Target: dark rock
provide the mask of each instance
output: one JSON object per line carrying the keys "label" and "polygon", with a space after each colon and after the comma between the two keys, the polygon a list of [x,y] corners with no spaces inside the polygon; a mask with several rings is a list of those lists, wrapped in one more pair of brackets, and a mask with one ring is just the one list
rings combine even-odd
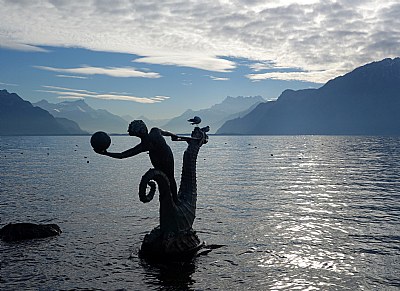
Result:
{"label": "dark rock", "polygon": [[8,242],[22,240],[40,238],[44,238],[53,236],[60,235],[62,232],[60,228],[57,224],[45,224],[23,223],[11,223],[0,229],[0,238],[4,241]]}

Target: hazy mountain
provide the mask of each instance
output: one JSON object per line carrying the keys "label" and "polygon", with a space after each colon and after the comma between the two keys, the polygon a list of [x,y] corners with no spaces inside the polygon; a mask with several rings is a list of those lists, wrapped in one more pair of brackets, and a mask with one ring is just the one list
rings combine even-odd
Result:
{"label": "hazy mountain", "polygon": [[232,97],[227,97],[224,101],[209,108],[196,111],[190,110],[185,111],[182,115],[172,119],[161,127],[164,129],[177,133],[190,133],[193,127],[186,121],[190,118],[192,118],[197,115],[201,117],[203,121],[202,125],[209,125],[211,129],[209,133],[214,133],[224,122],[230,119],[245,115],[250,108],[255,106],[261,102],[266,101],[261,96],[257,96],[243,97],[244,96]]}
{"label": "hazy mountain", "polygon": [[128,123],[129,123],[135,119],[133,116],[129,115],[122,115],[121,118],[122,118]]}
{"label": "hazy mountain", "polygon": [[[169,122],[170,119],[150,119],[144,116],[140,116],[134,119],[142,120],[144,121],[148,128],[149,129],[153,127],[161,127],[168,122]],[[132,118],[131,122],[133,120]]]}
{"label": "hazy mountain", "polygon": [[246,116],[228,121],[216,132],[220,134],[324,134],[347,135],[381,135],[400,134],[400,58],[394,58],[371,63],[358,68],[347,74],[331,80],[319,89],[294,90],[285,90],[275,102],[268,102],[260,104]]}
{"label": "hazy mountain", "polygon": [[45,99],[34,104],[48,111],[55,116],[69,119],[75,121],[83,129],[91,133],[98,131],[104,131],[108,133],[126,133],[128,124],[124,119],[105,110],[101,109],[96,110],[90,107],[84,100],[68,101],[61,102],[56,104],[50,103]]}
{"label": "hazy mountain", "polygon": [[10,93],[6,90],[0,90],[0,135],[56,135],[79,134],[87,134],[86,132],[82,131],[76,123],[70,120],[56,118],[47,111],[39,107],[35,107],[29,102],[24,100],[15,93]]}

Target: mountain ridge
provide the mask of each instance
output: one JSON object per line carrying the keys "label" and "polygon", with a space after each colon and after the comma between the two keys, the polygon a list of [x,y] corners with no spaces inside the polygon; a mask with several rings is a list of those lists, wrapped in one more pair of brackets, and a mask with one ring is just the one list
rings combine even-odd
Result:
{"label": "mountain ridge", "polygon": [[72,101],[65,101],[58,103],[50,103],[46,100],[42,100],[38,102],[34,103],[34,105],[38,106],[48,111],[52,114],[57,117],[70,119],[79,124],[82,129],[92,133],[99,131],[105,131],[109,133],[126,133],[128,123],[121,117],[113,114],[104,109],[94,109],[87,104],[83,99]]}
{"label": "mountain ridge", "polygon": [[0,135],[76,135],[74,134],[81,135],[88,133],[82,130],[81,130],[78,124],[70,120],[56,118],[47,111],[41,108],[33,106],[30,102],[23,99],[15,93],[10,93],[6,90],[0,90]]}
{"label": "mountain ridge", "polygon": [[346,74],[333,79],[317,89],[285,90],[273,104],[269,102],[260,104],[251,112],[242,118],[233,119],[228,121],[217,130],[217,134],[274,134],[279,135],[316,134],[339,135],[385,135],[400,134],[400,116],[398,112],[400,108],[400,58],[394,58],[370,63],[357,68]]}
{"label": "mountain ridge", "polygon": [[192,128],[187,120],[196,116],[200,116],[204,120],[205,124],[210,126],[210,133],[214,133],[228,118],[234,118],[238,116],[242,116],[246,114],[248,109],[251,108],[257,104],[266,101],[260,96],[239,96],[235,97],[227,96],[222,102],[205,109],[197,110],[188,109],[179,116],[173,118],[163,125],[162,128],[176,133],[191,133]]}

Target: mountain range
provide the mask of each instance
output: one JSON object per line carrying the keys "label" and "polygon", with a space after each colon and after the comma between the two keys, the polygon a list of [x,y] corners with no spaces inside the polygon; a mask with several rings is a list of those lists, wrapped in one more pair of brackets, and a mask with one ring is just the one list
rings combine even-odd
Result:
{"label": "mountain range", "polygon": [[0,90],[0,135],[64,135],[75,134],[88,134],[80,128],[78,124],[70,120],[63,118],[56,118],[44,109],[34,106],[29,102],[24,100],[15,93],[10,93],[6,90]]}
{"label": "mountain range", "polygon": [[189,109],[179,116],[170,120],[165,124],[161,126],[164,129],[177,133],[190,133],[193,128],[187,121],[187,120],[196,116],[200,116],[203,121],[204,125],[210,125],[210,133],[215,133],[217,129],[223,125],[228,120],[245,115],[253,109],[260,103],[266,101],[260,96],[256,96],[242,97],[244,96],[232,97],[229,96],[220,103],[216,104],[209,108],[195,111]]}
{"label": "mountain range", "polygon": [[387,58],[381,61],[370,63],[360,67],[344,75],[331,80],[318,89],[292,90],[285,90],[276,101],[262,103],[245,116],[228,121],[218,129],[217,134],[246,134],[269,135],[300,135],[304,134],[345,135],[400,135],[400,58],[391,59]]}
{"label": "mountain range", "polygon": [[69,119],[77,123],[84,130],[90,133],[93,133],[97,131],[104,131],[110,133],[126,133],[128,125],[126,120],[103,109],[93,109],[82,99],[74,101],[66,101],[54,104],[44,100],[32,104],[46,110],[54,116],[56,117]]}
{"label": "mountain range", "polygon": [[221,103],[215,105],[210,108],[196,111],[188,110],[178,117],[168,120],[151,120],[143,116],[135,118],[131,116],[120,117],[102,109],[97,110],[90,107],[83,99],[74,101],[66,101],[58,103],[50,103],[46,100],[42,100],[33,104],[24,100],[15,93],[8,93],[5,89],[0,92],[0,119],[1,123],[0,128],[0,135],[41,135],[90,134],[97,131],[105,131],[111,134],[125,134],[130,121],[134,119],[142,119],[149,128],[156,126],[178,133],[187,133],[191,131],[193,127],[186,121],[190,118],[198,114],[204,121],[204,125],[210,125],[213,133],[227,120],[244,115],[250,111],[258,104],[265,100],[260,96],[250,97],[228,97]]}
{"label": "mountain range", "polygon": [[[293,135],[305,134],[342,135],[400,135],[400,58],[393,58],[366,64],[344,75],[331,80],[318,89],[285,90],[276,101],[265,102],[261,96],[247,97],[227,97],[224,101],[209,108],[195,111],[187,110],[181,115],[162,124],[163,120],[153,121],[142,116],[135,119],[144,119],[148,127],[157,126],[176,133],[188,133],[193,129],[187,120],[197,115],[203,119],[202,125],[210,125],[211,133],[224,134]],[[84,100],[68,101],[53,104],[43,100],[33,104],[6,90],[0,90],[0,135],[48,135],[89,134],[101,130],[110,133],[126,133],[127,125],[133,119],[130,115],[126,120],[105,110],[100,109],[96,110],[87,105]]]}

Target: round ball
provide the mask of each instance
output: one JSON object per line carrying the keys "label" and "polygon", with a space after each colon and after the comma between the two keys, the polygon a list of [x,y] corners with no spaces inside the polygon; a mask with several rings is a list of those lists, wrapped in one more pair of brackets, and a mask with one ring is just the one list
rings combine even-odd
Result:
{"label": "round ball", "polygon": [[110,136],[106,133],[101,131],[97,131],[99,132],[94,133],[91,138],[90,141],[91,145],[95,150],[102,151],[106,150],[111,144],[111,140]]}

